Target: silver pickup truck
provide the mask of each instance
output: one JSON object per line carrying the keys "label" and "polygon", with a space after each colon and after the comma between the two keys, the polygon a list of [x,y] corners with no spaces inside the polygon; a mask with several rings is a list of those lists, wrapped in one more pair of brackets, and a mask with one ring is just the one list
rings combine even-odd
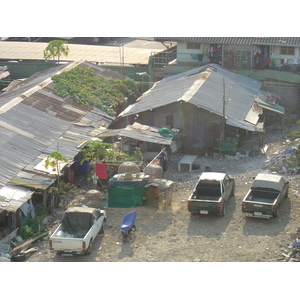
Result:
{"label": "silver pickup truck", "polygon": [[193,190],[193,191],[188,200],[188,210],[190,213],[211,214],[218,214],[224,217],[225,213],[225,205],[227,201],[230,197],[234,195],[235,189],[235,180],[224,173],[214,172],[203,172],[200,177]]}
{"label": "silver pickup truck", "polygon": [[104,232],[104,222],[106,218],[106,214],[104,210],[87,207],[70,207],[64,213],[62,222],[50,237],[49,243],[50,249],[58,254],[70,255],[77,254],[91,254],[93,242],[98,234],[100,232]]}
{"label": "silver pickup truck", "polygon": [[289,183],[283,176],[272,174],[267,174],[261,173],[256,176],[248,192],[242,201],[242,211],[245,216],[250,217],[268,218],[277,217],[279,212],[279,207],[283,199],[288,196]]}

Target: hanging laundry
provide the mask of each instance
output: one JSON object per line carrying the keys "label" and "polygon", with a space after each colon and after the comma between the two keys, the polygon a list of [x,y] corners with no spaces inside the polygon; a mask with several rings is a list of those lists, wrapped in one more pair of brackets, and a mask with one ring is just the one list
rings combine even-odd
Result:
{"label": "hanging laundry", "polygon": [[108,165],[105,163],[96,163],[95,170],[96,176],[101,179],[107,179],[107,177]]}

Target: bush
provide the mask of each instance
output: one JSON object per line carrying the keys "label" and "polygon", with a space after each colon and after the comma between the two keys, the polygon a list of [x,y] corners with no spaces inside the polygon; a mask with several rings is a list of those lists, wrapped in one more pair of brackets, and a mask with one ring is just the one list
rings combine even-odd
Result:
{"label": "bush", "polygon": [[42,222],[43,217],[41,216],[36,216],[29,221],[28,225],[26,225],[20,229],[19,234],[24,240],[29,238],[35,235],[39,232],[40,228],[40,225]]}

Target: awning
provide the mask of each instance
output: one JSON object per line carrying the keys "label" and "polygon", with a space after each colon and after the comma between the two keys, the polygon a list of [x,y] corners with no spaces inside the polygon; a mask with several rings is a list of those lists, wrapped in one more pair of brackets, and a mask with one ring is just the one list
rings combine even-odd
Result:
{"label": "awning", "polygon": [[284,107],[283,107],[278,104],[279,97],[273,94],[261,90],[257,96],[256,95],[255,100],[256,104],[264,109],[270,110],[280,114],[284,114],[285,112],[285,111]]}
{"label": "awning", "polygon": [[168,138],[164,137],[159,133],[158,132],[158,128],[146,125],[144,125],[140,124],[136,122],[132,125],[128,125],[126,128],[120,129],[115,129],[107,130],[98,136],[98,137],[104,139],[102,138],[113,136],[120,136],[134,139],[142,141],[154,143],[164,145],[171,145],[173,142],[172,138]]}

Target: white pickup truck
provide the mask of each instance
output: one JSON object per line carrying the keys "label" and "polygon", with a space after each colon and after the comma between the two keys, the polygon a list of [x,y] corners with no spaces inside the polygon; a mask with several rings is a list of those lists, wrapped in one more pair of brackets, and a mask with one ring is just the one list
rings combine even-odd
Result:
{"label": "white pickup truck", "polygon": [[100,232],[104,232],[104,222],[106,218],[106,214],[104,210],[87,207],[70,207],[64,213],[62,222],[50,237],[49,245],[51,250],[56,253],[65,255],[82,254],[91,254],[93,242],[98,234]]}

